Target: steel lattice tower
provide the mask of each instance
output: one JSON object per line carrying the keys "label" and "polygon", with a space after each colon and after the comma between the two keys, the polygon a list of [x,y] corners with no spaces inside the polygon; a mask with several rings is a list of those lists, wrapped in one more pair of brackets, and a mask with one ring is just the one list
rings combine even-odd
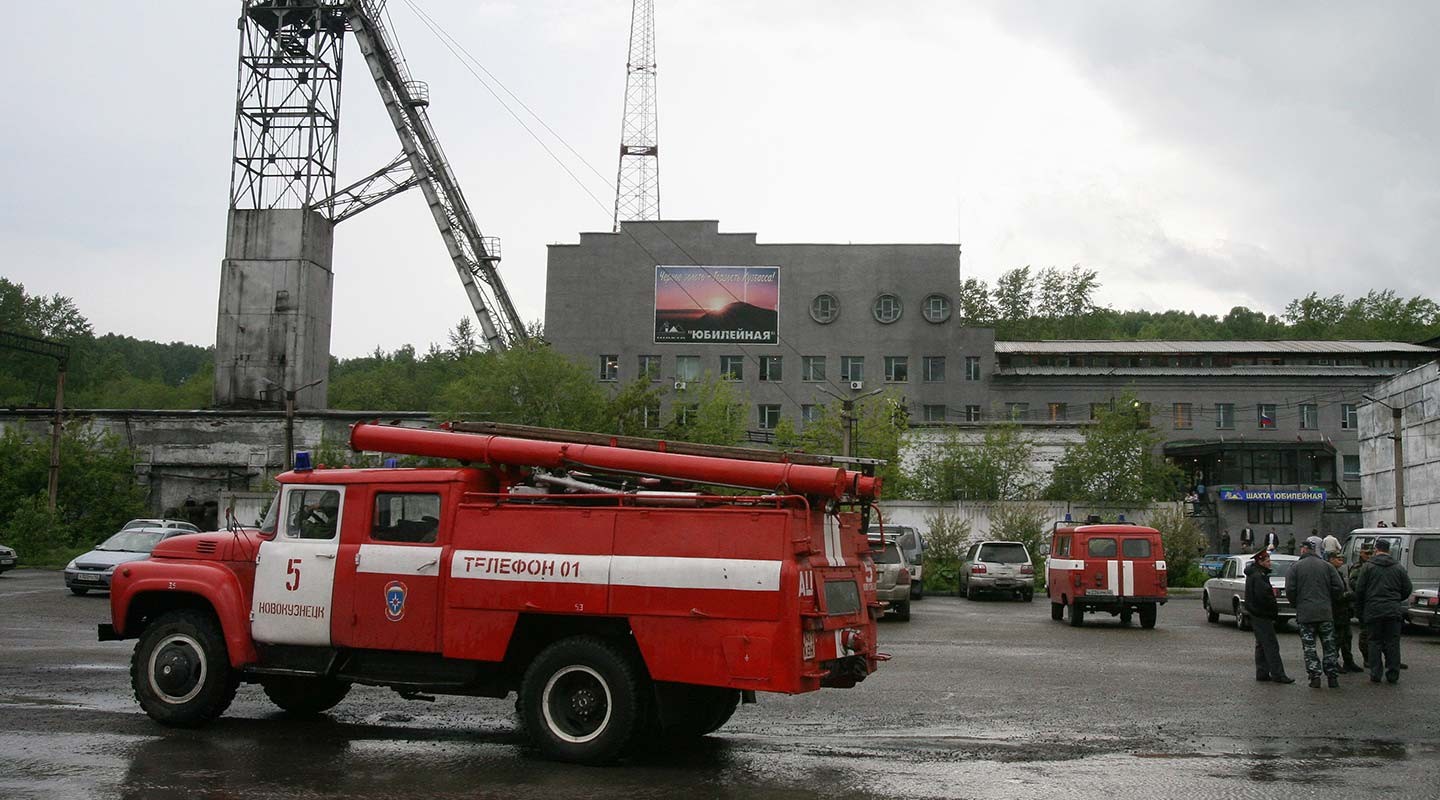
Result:
{"label": "steel lattice tower", "polygon": [[632,12],[625,98],[616,191],[614,230],[618,232],[622,221],[659,220],[659,169],[654,22],[654,0],[634,0]]}
{"label": "steel lattice tower", "polygon": [[344,0],[246,0],[240,22],[241,40],[230,201],[232,209],[310,208],[335,193],[343,42],[346,30]]}

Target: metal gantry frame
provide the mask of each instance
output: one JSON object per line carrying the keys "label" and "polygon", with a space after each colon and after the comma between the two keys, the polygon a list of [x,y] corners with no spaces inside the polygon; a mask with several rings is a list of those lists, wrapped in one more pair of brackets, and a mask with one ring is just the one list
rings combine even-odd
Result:
{"label": "metal gantry frame", "polygon": [[[313,209],[336,224],[412,187],[420,185],[490,350],[501,350],[527,337],[526,329],[496,269],[500,254],[498,238],[482,236],[428,117],[429,93],[424,82],[413,80],[384,21],[384,0],[241,0],[240,55],[230,197],[231,209]],[[402,154],[362,179],[337,190],[336,172],[344,33],[353,32],[401,143]]]}
{"label": "metal gantry frame", "polygon": [[633,0],[625,97],[617,178],[614,218],[614,231],[619,232],[621,222],[659,220],[659,165],[654,8],[654,0]]}

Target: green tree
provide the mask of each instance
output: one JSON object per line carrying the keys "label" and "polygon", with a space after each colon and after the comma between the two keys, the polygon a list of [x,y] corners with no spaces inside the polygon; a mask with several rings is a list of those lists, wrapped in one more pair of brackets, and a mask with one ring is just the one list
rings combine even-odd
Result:
{"label": "green tree", "polygon": [[678,441],[733,446],[745,441],[745,414],[746,398],[737,388],[737,382],[720,379],[708,372],[698,381],[689,381],[686,389],[677,392],[672,407],[672,420],[666,427],[666,437]]}
{"label": "green tree", "polygon": [[971,525],[956,514],[942,508],[926,515],[925,520],[926,527],[924,560],[927,589],[931,591],[955,591],[958,587],[960,558],[971,537]]}
{"label": "green tree", "polygon": [[608,402],[606,415],[609,420],[608,432],[625,436],[653,436],[660,427],[659,419],[662,396],[660,386],[644,375],[624,385]]}
{"label": "green tree", "polygon": [[[902,395],[897,390],[889,389],[884,392],[855,402],[855,446],[849,455],[859,458],[881,459],[885,462],[875,473],[882,478],[886,494],[903,491],[904,480],[899,461],[899,452],[904,433],[908,428],[909,414]],[[803,449],[811,453],[840,454],[844,452],[845,425],[840,401],[834,400],[819,407],[817,420],[807,423],[801,434]]]}
{"label": "green tree", "polygon": [[997,323],[1008,323],[1012,329],[1018,329],[1031,318],[1034,305],[1035,282],[1029,266],[1008,270],[998,278],[992,294],[997,314]]}
{"label": "green tree", "polygon": [[960,319],[972,324],[988,325],[993,323],[998,314],[996,307],[991,298],[990,290],[985,281],[973,277],[964,279],[961,283],[957,303]]}
{"label": "green tree", "polygon": [[61,466],[56,514],[49,514],[47,493],[50,444],[48,435],[35,435],[13,428],[0,433],[0,533],[8,543],[40,553],[79,546],[89,546],[119,529],[126,521],[140,515],[144,508],[144,491],[136,484],[134,456],[116,435],[102,432],[72,420],[66,423],[61,440]]}
{"label": "green tree", "polygon": [[1155,500],[1173,499],[1181,480],[1178,469],[1164,461],[1154,452],[1162,437],[1143,416],[1144,406],[1128,391],[1106,408],[1102,408],[1095,424],[1085,430],[1083,442],[1070,446],[1056,467],[1045,495],[1053,499],[1136,507]]}
{"label": "green tree", "polygon": [[1165,555],[1168,584],[1172,586],[1198,585],[1197,579],[1204,575],[1199,570],[1199,559],[1208,540],[1192,517],[1186,515],[1178,508],[1164,508],[1151,515],[1146,524],[1161,532]]}
{"label": "green tree", "polygon": [[988,426],[980,443],[971,443],[954,430],[948,431],[938,443],[922,449],[912,461],[903,481],[907,497],[918,499],[945,501],[958,499],[975,500],[1023,500],[1036,498],[1040,488],[1040,480],[1033,468],[1034,445],[1018,424],[1007,422]]}
{"label": "green tree", "polygon": [[442,386],[434,408],[446,416],[588,431],[603,432],[607,426],[607,398],[588,371],[556,352],[540,339],[530,338],[502,352],[485,352],[463,361],[461,376]]}
{"label": "green tree", "polygon": [[1043,506],[1034,503],[1020,502],[999,504],[993,507],[990,520],[990,539],[1023,542],[1029,554],[1038,582],[1043,586],[1044,577],[1042,549],[1047,542],[1047,534],[1052,520]]}
{"label": "green tree", "polygon": [[458,359],[467,358],[479,351],[474,325],[469,316],[461,318],[454,329],[449,332],[447,337],[450,348],[449,353]]}

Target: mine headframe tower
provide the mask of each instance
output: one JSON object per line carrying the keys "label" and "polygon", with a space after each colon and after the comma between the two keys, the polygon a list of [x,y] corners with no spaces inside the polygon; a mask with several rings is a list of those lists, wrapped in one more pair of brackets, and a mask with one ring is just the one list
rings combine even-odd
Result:
{"label": "mine headframe tower", "polygon": [[660,219],[659,198],[659,163],[654,16],[654,0],[633,0],[627,68],[627,73],[614,213],[614,231],[619,232],[621,223],[627,221],[654,221]]}
{"label": "mine headframe tower", "polygon": [[[291,391],[299,408],[325,407],[333,284],[333,226],[411,187],[420,186],[490,349],[502,350],[525,337],[525,328],[496,269],[500,256],[498,238],[482,236],[428,117],[428,85],[413,79],[385,22],[384,0],[242,0],[236,113],[227,240],[222,270],[217,332],[215,403],[223,407],[276,405]],[[402,151],[387,164],[348,186],[337,188],[336,172],[345,32],[353,33],[400,141]]]}

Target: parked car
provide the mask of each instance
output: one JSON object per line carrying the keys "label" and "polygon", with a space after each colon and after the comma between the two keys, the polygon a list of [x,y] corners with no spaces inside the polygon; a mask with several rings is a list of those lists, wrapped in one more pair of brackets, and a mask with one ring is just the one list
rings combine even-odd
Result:
{"label": "parked car", "polygon": [[128,521],[121,530],[129,530],[141,528],[174,528],[181,529],[187,532],[200,532],[197,526],[189,522],[172,519],[139,518]]}
{"label": "parked car", "polygon": [[1204,554],[1198,563],[1199,568],[1212,577],[1218,576],[1229,558],[1231,554],[1218,553]]}
{"label": "parked car", "polygon": [[1366,546],[1373,546],[1378,538],[1389,540],[1391,556],[1406,569],[1416,589],[1440,589],[1440,528],[1398,528],[1372,528],[1358,529],[1350,533],[1341,549],[1347,569],[1359,560],[1359,550]]}
{"label": "parked car", "polygon": [[967,599],[975,600],[981,592],[1003,592],[1028,602],[1033,599],[1035,580],[1034,568],[1029,552],[1023,543],[1012,541],[987,541],[973,544],[965,554],[960,567],[960,589]]}
{"label": "parked car", "polygon": [[1440,592],[1435,589],[1422,589],[1414,592],[1409,601],[1403,613],[1403,621],[1407,624],[1423,628],[1440,629]]}
{"label": "parked car", "polygon": [[911,580],[908,561],[901,547],[887,536],[884,542],[879,536],[870,538],[872,558],[876,572],[875,578],[877,599],[887,603],[887,613],[893,614],[899,621],[908,621],[910,617],[910,605],[911,601],[910,588]]}
{"label": "parked car", "polygon": [[[884,525],[884,537],[897,542],[906,558],[911,578],[910,595],[912,599],[923,599],[923,560],[925,544],[922,534],[913,527],[901,525]],[[867,528],[867,535],[874,539],[882,533],[879,527]]]}
{"label": "parked car", "polygon": [[113,573],[117,566],[129,562],[146,559],[157,544],[164,539],[195,532],[189,529],[177,527],[142,527],[123,529],[107,539],[94,549],[72,560],[64,569],[64,581],[67,588],[76,595],[84,595],[91,590],[108,591]]}
{"label": "parked car", "polygon": [[0,573],[13,569],[16,565],[18,561],[18,555],[14,549],[4,546],[0,546]]}
{"label": "parked car", "polygon": [[[1251,626],[1244,602],[1246,577],[1245,570],[1253,559],[1253,554],[1228,556],[1219,575],[1205,582],[1202,592],[1202,604],[1206,611],[1208,622],[1218,623],[1221,615],[1235,616],[1237,628],[1248,631]],[[1272,570],[1269,577],[1273,592],[1279,605],[1277,625],[1294,620],[1295,610],[1286,600],[1284,592],[1286,573],[1300,557],[1271,552]]]}

